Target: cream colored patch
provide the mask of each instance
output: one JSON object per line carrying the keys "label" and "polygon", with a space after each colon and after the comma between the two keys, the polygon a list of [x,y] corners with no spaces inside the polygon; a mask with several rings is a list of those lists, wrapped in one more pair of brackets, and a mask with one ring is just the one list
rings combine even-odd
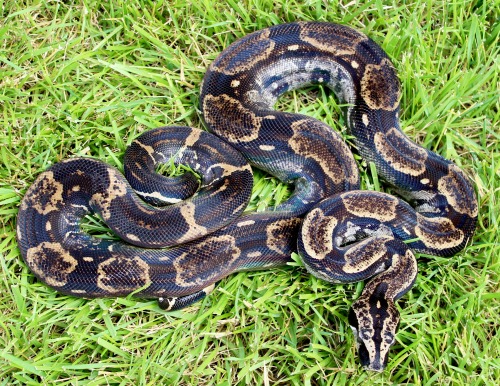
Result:
{"label": "cream colored patch", "polygon": [[264,151],[271,151],[275,149],[275,146],[269,145],[260,145],[259,148]]}
{"label": "cream colored patch", "polygon": [[51,221],[47,221],[45,225],[45,228],[47,232],[50,232],[52,230],[52,226],[50,222]]}
{"label": "cream colored patch", "polygon": [[106,260],[98,265],[97,272],[97,286],[105,291],[112,293],[129,293],[141,288],[151,283],[148,264],[139,257],[128,258],[117,255]]}
{"label": "cream colored patch", "polygon": [[305,251],[311,259],[323,260],[328,254],[332,252],[334,248],[333,237],[333,232],[338,223],[337,218],[330,216],[326,216],[320,208],[315,208],[309,212],[304,220],[301,231],[301,236]]}
{"label": "cream colored patch", "polygon": [[194,244],[172,262],[176,272],[175,282],[179,287],[205,286],[225,276],[231,269],[232,264],[237,260],[241,252],[237,246],[234,237],[227,235],[210,237],[202,242]]}
{"label": "cream colored patch", "polygon": [[53,211],[58,210],[63,201],[63,185],[55,180],[52,170],[41,173],[40,175],[29,189],[24,198],[21,205],[21,209],[24,210],[31,207],[41,214],[45,215]]}
{"label": "cream colored patch", "polygon": [[415,234],[427,247],[438,250],[442,250],[459,246],[464,241],[464,234],[462,230],[456,228],[451,221],[447,218],[440,217],[434,218],[425,217],[417,213],[417,225],[415,228]]}
{"label": "cream colored patch", "polygon": [[87,262],[91,262],[94,261],[94,258],[90,257],[83,257],[83,260]]}
{"label": "cream colored patch", "polygon": [[291,218],[279,220],[267,226],[266,231],[267,236],[266,243],[267,247],[271,250],[281,255],[288,255],[290,251],[288,251],[288,237],[283,237],[283,235],[287,235],[291,233],[296,231],[297,227],[300,223],[301,219],[294,217]]}
{"label": "cream colored patch", "polygon": [[233,143],[248,142],[258,138],[263,118],[255,115],[255,113],[243,106],[241,102],[225,94],[218,96],[206,95],[203,102],[203,111],[206,122],[212,126],[215,132],[222,127],[225,127],[224,134],[228,141]]}
{"label": "cream colored patch", "polygon": [[123,178],[118,171],[113,168],[108,168],[108,177],[110,182],[108,187],[106,191],[102,192],[95,193],[92,197],[91,202],[98,206],[101,214],[104,220],[109,220],[110,216],[111,218],[110,208],[112,201],[117,198],[126,195],[127,191],[127,186]]}
{"label": "cream colored patch", "polygon": [[65,250],[59,243],[45,242],[41,242],[38,246],[28,249],[26,256],[26,262],[32,271],[48,285],[54,287],[59,287],[64,286],[67,282],[69,274],[75,270],[78,263],[78,261],[70,255],[69,251]]}
{"label": "cream colored patch", "polygon": [[425,161],[427,160],[427,151],[409,140],[402,132],[395,128],[391,128],[387,133],[377,132],[374,137],[374,141],[375,147],[384,159],[388,162],[390,166],[396,170],[412,176],[418,176],[426,171]]}
{"label": "cream colored patch", "polygon": [[365,126],[368,126],[369,124],[369,119],[367,114],[363,114],[362,117],[362,121]]}
{"label": "cream colored patch", "polygon": [[207,228],[196,223],[195,214],[196,205],[189,201],[185,201],[187,202],[182,202],[179,206],[180,213],[188,225],[189,229],[185,234],[178,239],[178,243],[181,243],[198,238],[208,233]]}
{"label": "cream colored patch", "polygon": [[295,45],[291,45],[286,48],[290,51],[295,51],[299,49],[299,45],[297,44],[293,44]]}
{"label": "cream colored patch", "polygon": [[237,227],[241,227],[248,226],[255,224],[255,221],[253,220],[245,220],[247,221],[243,221],[236,223]]}
{"label": "cream colored patch", "polygon": [[71,292],[76,295],[83,295],[87,293],[87,291],[80,289],[81,290],[77,289],[72,289]]}
{"label": "cream colored patch", "polygon": [[377,192],[366,192],[356,193],[346,192],[341,197],[347,211],[359,217],[373,218],[382,221],[392,221],[396,216],[396,207],[398,203],[398,199],[388,194]]}
{"label": "cream colored patch", "polygon": [[126,235],[127,238],[132,241],[136,241],[136,242],[140,241],[139,237],[133,234],[130,234],[130,233]]}
{"label": "cream colored patch", "polygon": [[359,64],[355,61],[352,61],[351,64],[351,66],[355,69],[359,68]]}
{"label": "cream colored patch", "polygon": [[344,256],[346,263],[343,267],[343,271],[349,274],[360,273],[366,270],[381,260],[387,252],[387,248],[385,244],[389,241],[394,239],[391,237],[378,237],[374,239],[366,239],[350,247]]}
{"label": "cream colored patch", "polygon": [[375,110],[382,109],[388,111],[393,111],[397,109],[399,105],[400,92],[400,83],[393,66],[389,59],[383,58],[379,65],[373,64],[367,64],[361,81],[361,95],[368,107]]}
{"label": "cream colored patch", "polygon": [[463,172],[455,164],[450,164],[448,174],[438,180],[438,189],[447,199],[451,207],[456,211],[460,213],[465,214],[472,218],[478,217],[478,206],[473,189],[471,188],[467,178]]}
{"label": "cream colored patch", "polygon": [[240,85],[240,81],[238,80],[232,80],[231,83],[231,87],[235,88],[239,86]]}
{"label": "cream colored patch", "polygon": [[81,187],[79,185],[75,185],[74,187],[73,185],[72,191],[77,192],[81,190]]}
{"label": "cream colored patch", "polygon": [[426,185],[430,183],[430,180],[428,178],[424,178],[420,180],[421,184],[422,184]]}
{"label": "cream colored patch", "polygon": [[247,257],[254,258],[262,256],[262,253],[258,251],[253,251],[255,252],[251,252],[247,254]]}

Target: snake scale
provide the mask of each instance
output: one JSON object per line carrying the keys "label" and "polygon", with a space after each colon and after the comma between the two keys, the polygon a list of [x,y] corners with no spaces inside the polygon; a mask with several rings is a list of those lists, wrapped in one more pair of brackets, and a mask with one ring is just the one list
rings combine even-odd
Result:
{"label": "snake scale", "polygon": [[[55,164],[38,176],[20,204],[17,226],[18,242],[23,258],[36,277],[61,293],[88,298],[133,295],[145,298],[158,298],[162,309],[178,310],[206,296],[220,279],[236,271],[277,267],[289,262],[291,253],[297,250],[310,274],[336,284],[371,279],[347,316],[355,334],[361,363],[369,370],[383,371],[400,319],[394,303],[415,283],[417,268],[414,252],[450,257],[465,247],[474,232],[478,211],[474,190],[466,176],[455,164],[409,140],[399,127],[400,84],[391,61],[379,46],[363,34],[346,26],[319,22],[298,22],[270,27],[245,36],[225,49],[209,67],[201,85],[200,107],[208,132],[186,127],[163,127],[145,133],[133,141],[125,155],[125,173],[133,189],[118,170],[91,158],[74,158]],[[309,85],[322,85],[331,89],[342,106],[347,126],[362,157],[375,165],[378,173],[399,195],[360,190],[358,166],[346,143],[329,126],[308,116],[276,111],[273,107],[281,94]],[[250,164],[293,186],[291,198],[276,207],[259,213],[243,213],[253,188]],[[99,239],[81,231],[80,222],[87,213],[98,213],[122,241]],[[188,165],[201,176],[200,188],[191,174],[171,179],[155,173],[158,164],[171,162]]]}

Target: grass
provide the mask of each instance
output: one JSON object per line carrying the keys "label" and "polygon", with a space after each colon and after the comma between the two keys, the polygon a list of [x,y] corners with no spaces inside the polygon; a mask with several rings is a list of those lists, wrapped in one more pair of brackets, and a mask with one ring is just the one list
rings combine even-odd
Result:
{"label": "grass", "polygon": [[[255,0],[218,2],[174,0],[166,1],[112,0],[108,2],[84,0],[74,2],[6,0],[1,7],[0,42],[0,152],[0,385],[222,385],[323,385],[394,384],[417,385],[498,385],[500,381],[499,315],[500,149],[499,63],[500,5],[498,1],[414,0],[402,2],[376,0],[363,2]],[[362,289],[362,284],[332,286],[308,275],[298,262],[279,270],[235,274],[224,280],[210,297],[183,312],[165,313],[154,302],[131,299],[85,300],[63,296],[37,282],[21,260],[15,239],[15,215],[24,192],[37,175],[50,164],[74,155],[94,156],[120,168],[125,147],[142,131],[166,124],[201,126],[198,105],[199,86],[206,68],[215,57],[235,39],[262,27],[294,20],[325,20],[348,24],[368,34],[386,50],[394,62],[402,82],[402,126],[412,139],[456,162],[475,182],[480,203],[480,219],[472,245],[452,259],[430,257],[420,260],[417,284],[399,303],[402,314],[402,324],[385,373],[371,374],[361,369],[355,353],[354,340],[347,323],[347,310]],[[293,92],[281,100],[278,108],[316,116],[343,133],[344,127],[334,100],[323,90]],[[257,172],[251,210],[258,210],[286,196],[287,188]],[[373,189],[382,183],[369,166],[360,161],[364,189]]]}

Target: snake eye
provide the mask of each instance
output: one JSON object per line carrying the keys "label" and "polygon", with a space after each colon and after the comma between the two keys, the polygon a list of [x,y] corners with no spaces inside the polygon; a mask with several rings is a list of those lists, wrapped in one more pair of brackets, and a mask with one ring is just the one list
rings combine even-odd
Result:
{"label": "snake eye", "polygon": [[395,335],[389,332],[386,332],[384,337],[385,343],[389,344],[387,345],[392,345],[395,341],[394,336]]}

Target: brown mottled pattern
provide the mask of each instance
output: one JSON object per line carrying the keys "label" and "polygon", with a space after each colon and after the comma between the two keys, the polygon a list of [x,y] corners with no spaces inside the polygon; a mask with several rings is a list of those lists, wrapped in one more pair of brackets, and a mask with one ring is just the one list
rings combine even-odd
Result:
{"label": "brown mottled pattern", "polygon": [[261,124],[262,118],[255,115],[255,113],[245,107],[237,100],[226,95],[216,96],[209,95],[205,97],[203,108],[206,122],[216,127],[223,127],[230,124],[234,131],[227,130],[225,133],[226,138],[231,142],[237,142],[241,141],[245,142],[254,140],[258,138]]}
{"label": "brown mottled pattern", "polygon": [[377,132],[374,137],[374,142],[375,148],[386,160],[391,167],[400,172],[402,172],[412,176],[418,176],[422,174],[427,170],[425,162],[427,158],[427,151],[409,140],[402,132],[395,128],[392,128],[385,133],[381,132]]}
{"label": "brown mottled pattern", "polygon": [[428,218],[418,214],[417,219],[417,225],[415,228],[415,233],[428,248],[436,249],[436,250],[453,248],[458,246],[464,241],[464,233],[461,229],[457,229],[449,219],[443,217],[433,218]]}
{"label": "brown mottled pattern", "polygon": [[380,237],[373,239],[367,239],[356,244],[347,250],[344,256],[345,264],[342,268],[344,272],[351,274],[352,273],[360,273],[366,271],[378,262],[382,262],[382,258],[387,254],[386,242],[392,240],[392,237]]}
{"label": "brown mottled pattern", "polygon": [[365,194],[360,195],[355,193],[349,193],[349,192],[342,195],[342,200],[345,206],[346,210],[355,215],[361,217],[375,218],[384,221],[389,221],[395,218],[397,214],[395,210],[398,202],[397,198],[386,195],[378,195],[375,192],[373,197]]}
{"label": "brown mottled pattern", "polygon": [[202,286],[216,279],[219,275],[221,270],[225,270],[240,256],[241,250],[237,247],[235,238],[229,235],[219,236],[210,237],[198,244],[191,247],[174,261],[173,265],[176,271],[176,277],[175,281],[178,286],[183,287]]}
{"label": "brown mottled pattern", "polygon": [[74,258],[58,243],[50,242],[46,241],[39,244],[38,246],[30,248],[27,252],[26,258],[26,262],[32,271],[44,280],[47,284],[55,287],[59,287],[63,286],[67,283],[69,274],[74,271],[79,262]]}
{"label": "brown mottled pattern", "polygon": [[469,216],[470,217],[477,217],[478,213],[478,206],[476,201],[471,202],[470,198],[473,193],[464,182],[468,179],[461,170],[456,165],[450,164],[448,174],[440,179],[438,182],[438,190],[447,197],[448,201],[455,211]]}
{"label": "brown mottled pattern", "polygon": [[99,192],[94,194],[91,199],[94,204],[99,207],[102,216],[104,220],[110,219],[111,215],[110,207],[113,200],[119,197],[124,197],[127,193],[127,188],[126,184],[123,180],[123,177],[119,176],[114,168],[109,168],[108,171],[109,181],[109,185],[108,189],[104,192]]}
{"label": "brown mottled pattern", "polygon": [[393,111],[399,106],[400,90],[399,80],[398,79],[393,66],[389,60],[385,58],[383,58],[380,64],[366,64],[365,71],[363,77],[361,80],[361,95],[368,107],[374,110],[381,109],[389,111]]}
{"label": "brown mottled pattern", "polygon": [[[338,134],[333,132],[322,122],[311,119],[303,119],[292,123],[291,127],[293,131],[293,134],[289,141],[290,147],[298,154],[304,155],[313,159],[320,165],[325,172],[325,177],[332,181],[333,185],[338,185],[347,177],[353,185],[358,179],[359,173],[356,164],[348,147]],[[311,133],[315,134],[319,137],[328,137],[330,144],[323,143],[318,141],[312,141],[309,137],[305,137],[303,133]],[[330,143],[334,143],[337,152],[337,156],[334,160],[331,153],[332,147]],[[339,173],[343,168],[347,171],[344,173]]]}
{"label": "brown mottled pattern", "polygon": [[333,230],[337,225],[338,221],[335,217],[329,216],[325,216],[323,212],[320,208],[316,208],[311,210],[302,225],[301,232],[305,248],[311,258],[322,260],[333,250],[333,238],[332,234]]}
{"label": "brown mottled pattern", "polygon": [[35,209],[39,214],[45,215],[53,211],[60,209],[60,204],[62,204],[63,198],[62,199],[63,185],[56,181],[52,172],[50,171],[46,171],[40,175],[27,192],[21,205],[21,209],[25,210],[26,208],[31,207]]}
{"label": "brown mottled pattern", "polygon": [[118,255],[106,260],[98,265],[97,270],[97,286],[103,290],[112,294],[115,293],[131,292],[147,285],[151,282],[149,275],[149,265],[139,257],[128,258]]}
{"label": "brown mottled pattern", "polygon": [[288,232],[295,230],[296,226],[302,221],[299,218],[293,217],[292,218],[280,220],[273,223],[267,226],[266,230],[267,236],[267,247],[271,250],[281,255],[290,253],[287,249],[288,241],[288,237],[283,237],[284,235],[288,236]]}

